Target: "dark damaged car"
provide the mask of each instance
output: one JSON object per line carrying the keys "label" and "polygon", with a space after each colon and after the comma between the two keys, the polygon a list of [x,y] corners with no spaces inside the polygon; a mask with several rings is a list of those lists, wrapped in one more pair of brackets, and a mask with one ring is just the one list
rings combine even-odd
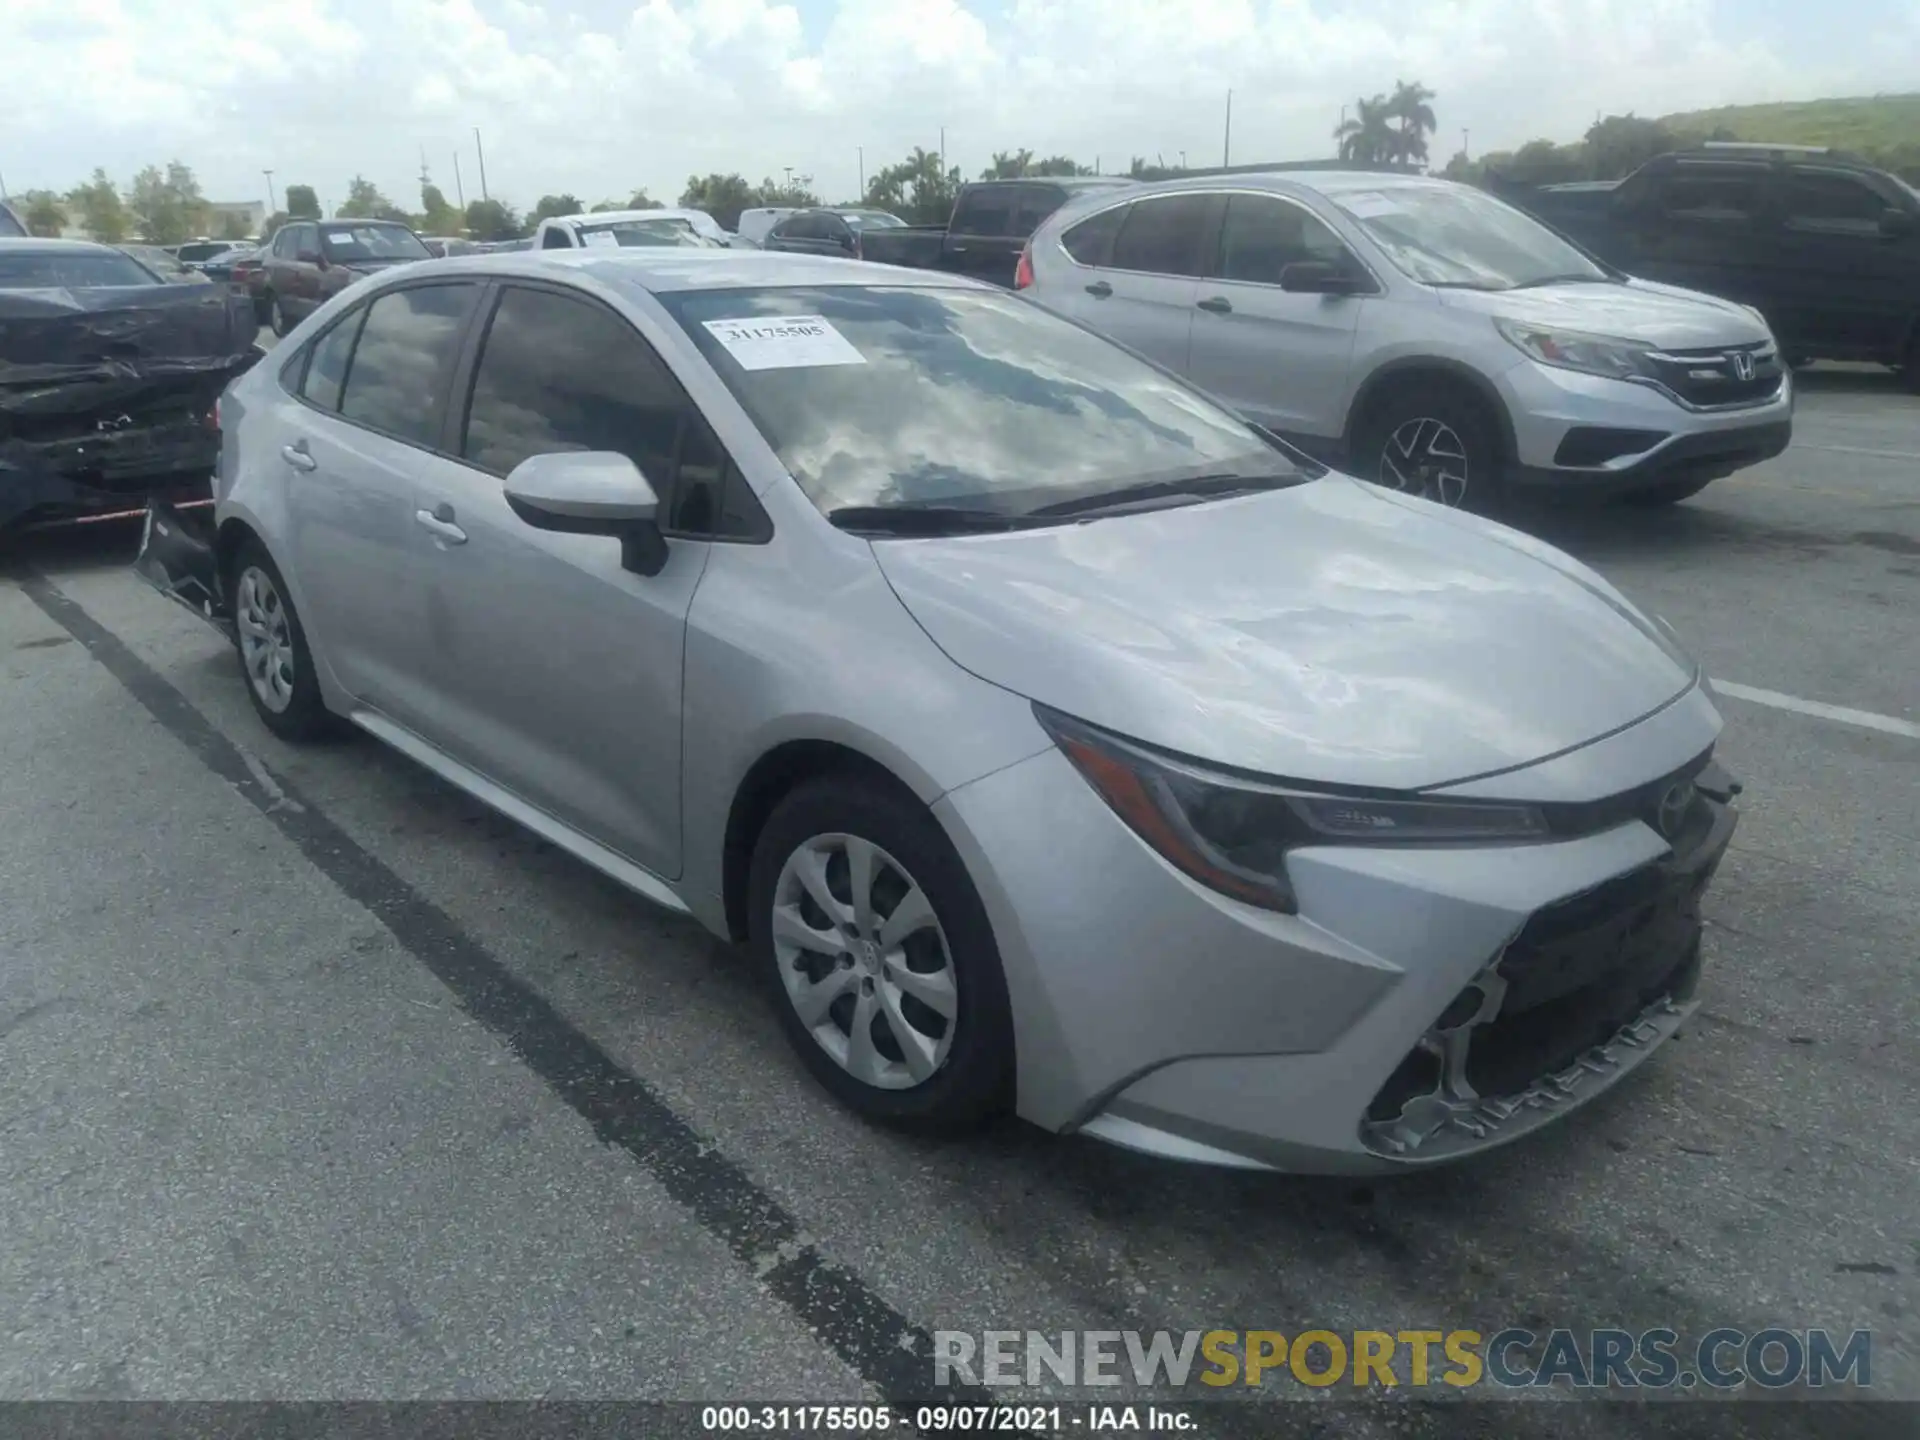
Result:
{"label": "dark damaged car", "polygon": [[176,501],[205,499],[220,447],[216,404],[227,383],[257,361],[257,323],[248,299],[202,281],[167,283],[117,249],[78,241],[0,238],[0,534],[23,527],[141,513],[152,496]]}

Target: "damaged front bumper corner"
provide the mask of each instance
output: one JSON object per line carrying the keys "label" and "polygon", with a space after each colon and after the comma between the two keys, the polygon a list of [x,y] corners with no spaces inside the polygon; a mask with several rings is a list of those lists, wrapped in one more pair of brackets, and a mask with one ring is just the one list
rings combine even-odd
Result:
{"label": "damaged front bumper corner", "polygon": [[213,533],[201,517],[205,512],[194,513],[160,501],[151,501],[147,508],[141,544],[134,566],[136,573],[159,593],[190,610],[231,640],[235,634],[229,598],[224,594]]}

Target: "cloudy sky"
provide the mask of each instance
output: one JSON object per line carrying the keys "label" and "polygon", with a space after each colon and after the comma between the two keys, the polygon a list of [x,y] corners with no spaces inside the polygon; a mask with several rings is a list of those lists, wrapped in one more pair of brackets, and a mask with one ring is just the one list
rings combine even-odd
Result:
{"label": "cloudy sky", "polygon": [[396,199],[416,203],[422,146],[432,175],[452,197],[456,150],[467,199],[480,192],[472,129],[480,126],[490,191],[525,207],[546,191],[572,191],[590,202],[641,187],[672,200],[689,173],[737,169],[755,180],[793,168],[833,201],[855,192],[862,148],[868,172],[944,135],[949,160],[973,174],[998,150],[1022,146],[1122,168],[1131,154],[1219,163],[1227,92],[1232,89],[1234,161],[1324,156],[1343,103],[1407,77],[1438,91],[1438,153],[1499,148],[1542,134],[1573,139],[1600,110],[1655,114],[1716,104],[1910,89],[1920,82],[1920,0],[955,0],[350,0],[0,0],[0,175],[9,190],[68,187],[100,164],[123,183],[142,164],[180,159],[195,167],[211,199],[265,198],[266,184],[311,183],[331,206],[359,172]]}

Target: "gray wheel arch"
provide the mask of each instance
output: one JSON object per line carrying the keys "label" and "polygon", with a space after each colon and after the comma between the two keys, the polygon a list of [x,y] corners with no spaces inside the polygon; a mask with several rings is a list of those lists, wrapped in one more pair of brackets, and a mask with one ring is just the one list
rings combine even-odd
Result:
{"label": "gray wheel arch", "polygon": [[1379,401],[1411,382],[1431,378],[1470,392],[1483,404],[1495,422],[1503,462],[1511,463],[1517,457],[1517,441],[1511,413],[1493,385],[1481,372],[1461,362],[1438,357],[1412,356],[1389,361],[1376,369],[1359,386],[1350,405],[1340,439],[1343,457],[1350,459],[1359,431]]}

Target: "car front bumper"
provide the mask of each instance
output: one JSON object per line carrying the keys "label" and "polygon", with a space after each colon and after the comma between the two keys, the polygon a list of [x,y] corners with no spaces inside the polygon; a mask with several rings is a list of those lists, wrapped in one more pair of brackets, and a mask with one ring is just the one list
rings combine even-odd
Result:
{"label": "car front bumper", "polygon": [[948,794],[936,807],[976,878],[995,926],[1015,1014],[1020,1114],[1053,1131],[1080,1132],[1160,1156],[1248,1168],[1364,1175],[1427,1166],[1507,1143],[1568,1113],[1636,1069],[1690,1014],[1701,961],[1699,904],[1737,821],[1731,806],[1704,793],[1674,844],[1637,819],[1567,840],[1492,848],[1321,847],[1293,852],[1289,865],[1301,912],[1291,917],[1245,906],[1201,887],[1162,861],[1111,813],[1061,754],[1051,751]]}
{"label": "car front bumper", "polygon": [[1512,489],[1541,497],[1611,499],[1681,483],[1717,479],[1781,454],[1790,444],[1795,401],[1793,376],[1785,373],[1778,393],[1766,402],[1719,409],[1689,408],[1652,386],[1586,375],[1525,362],[1503,373],[1498,382],[1513,422],[1514,462],[1507,480]]}

